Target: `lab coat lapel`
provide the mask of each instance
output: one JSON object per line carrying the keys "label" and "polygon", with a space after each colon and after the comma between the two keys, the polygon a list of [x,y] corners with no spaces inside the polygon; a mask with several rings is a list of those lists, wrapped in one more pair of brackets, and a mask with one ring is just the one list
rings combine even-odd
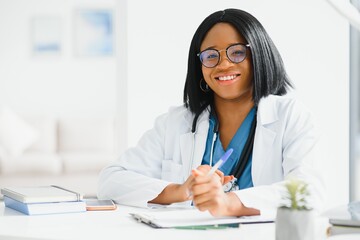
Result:
{"label": "lab coat lapel", "polygon": [[[202,160],[205,149],[208,130],[209,124],[209,120],[208,122],[209,115],[208,111],[204,111],[204,113],[199,116],[198,122],[195,134],[191,132],[191,131],[180,136],[180,149],[181,157],[184,169],[183,174],[183,179],[186,180],[191,173],[191,170],[195,168],[200,165]],[[187,120],[191,126],[190,121],[192,124],[192,118]]]}
{"label": "lab coat lapel", "polygon": [[270,156],[271,158],[273,144],[276,137],[276,133],[268,127],[278,120],[275,102],[272,96],[270,96],[261,100],[258,107],[257,118],[257,125],[255,134],[254,143],[252,166],[252,173],[253,183],[257,185],[264,169],[265,163]]}
{"label": "lab coat lapel", "polygon": [[192,132],[188,132],[190,133],[186,133],[180,136],[180,150],[181,158],[184,170],[183,173],[183,179],[184,181],[188,178],[185,176],[189,176],[190,170],[191,172],[191,164],[194,146],[194,137]]}

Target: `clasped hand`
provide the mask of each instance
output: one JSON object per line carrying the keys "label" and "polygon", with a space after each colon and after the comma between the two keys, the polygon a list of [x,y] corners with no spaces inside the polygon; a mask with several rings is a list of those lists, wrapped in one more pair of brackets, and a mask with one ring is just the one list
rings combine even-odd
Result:
{"label": "clasped hand", "polygon": [[223,190],[223,185],[232,180],[235,176],[225,176],[220,170],[216,170],[215,174],[209,175],[207,174],[211,168],[209,165],[201,165],[196,169],[192,170],[192,173],[188,179],[185,183],[189,192],[189,199],[192,199],[193,203],[200,211],[204,211],[208,210],[213,216],[229,215],[229,206],[231,205],[229,196]]}
{"label": "clasped hand", "polygon": [[249,208],[245,206],[234,192],[225,193],[223,190],[223,185],[235,178],[232,176],[225,176],[222,172],[218,170],[212,175],[207,175],[211,168],[207,165],[202,165],[193,170],[191,174],[183,184],[177,184],[173,183],[166,186],[158,196],[149,202],[151,203],[164,204],[168,204],[190,200],[192,200],[195,207],[196,207],[201,211],[209,211],[214,216],[232,216],[255,215],[261,214],[260,213],[259,209]]}

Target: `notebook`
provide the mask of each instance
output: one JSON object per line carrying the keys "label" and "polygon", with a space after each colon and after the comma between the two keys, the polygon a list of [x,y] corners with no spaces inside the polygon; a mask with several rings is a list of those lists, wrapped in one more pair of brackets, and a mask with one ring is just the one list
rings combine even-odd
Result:
{"label": "notebook", "polygon": [[28,215],[54,214],[59,213],[69,213],[82,212],[86,211],[86,203],[82,201],[72,201],[60,202],[38,203],[26,203],[20,202],[11,198],[4,196],[4,202],[6,207],[11,208],[18,211]]}
{"label": "notebook", "polygon": [[10,187],[1,189],[1,193],[5,196],[9,197],[20,202],[27,203],[53,202],[74,201],[79,201],[83,199],[82,194],[60,187],[61,186],[49,185],[51,186],[46,186],[24,187]]}
{"label": "notebook", "polygon": [[207,211],[202,212],[195,208],[190,209],[179,209],[175,210],[169,209],[159,209],[151,211],[138,212],[134,212],[130,213],[133,218],[140,222],[151,226],[155,228],[177,228],[199,226],[217,226],[229,224],[252,223],[263,223],[274,222],[275,216],[268,215],[266,216],[262,215],[254,216],[232,217],[214,217]]}
{"label": "notebook", "polygon": [[354,227],[358,227],[360,230],[360,220],[349,218],[330,218],[328,222],[334,225],[343,226]]}
{"label": "notebook", "polygon": [[347,207],[347,208],[346,212],[345,209],[335,216],[331,216],[329,219],[329,223],[333,225],[343,226],[354,227],[359,227],[360,229],[360,201],[356,201],[354,202],[350,202]]}
{"label": "notebook", "polygon": [[353,227],[338,225],[333,225],[328,228],[327,231],[328,236],[330,236],[342,234],[360,234],[360,227]]}

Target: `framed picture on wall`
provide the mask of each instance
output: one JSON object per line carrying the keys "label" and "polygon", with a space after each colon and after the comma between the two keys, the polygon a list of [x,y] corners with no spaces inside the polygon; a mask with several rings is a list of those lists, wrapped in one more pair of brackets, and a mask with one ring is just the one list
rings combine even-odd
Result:
{"label": "framed picture on wall", "polygon": [[62,38],[62,31],[61,27],[62,27],[61,17],[53,16],[34,16],[30,22],[31,24],[31,39],[32,37],[31,46],[31,51],[34,56],[60,55],[62,48],[61,40]]}
{"label": "framed picture on wall", "polygon": [[114,51],[114,43],[113,14],[112,10],[108,9],[75,9],[74,24],[74,51],[76,56],[109,56],[113,55]]}

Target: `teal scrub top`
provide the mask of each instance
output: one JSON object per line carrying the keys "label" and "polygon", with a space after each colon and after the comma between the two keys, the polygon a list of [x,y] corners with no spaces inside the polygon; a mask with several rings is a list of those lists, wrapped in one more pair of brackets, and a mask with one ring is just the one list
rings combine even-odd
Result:
{"label": "teal scrub top", "polygon": [[[253,107],[247,116],[228,145],[227,149],[224,150],[218,133],[214,145],[213,160],[212,165],[216,164],[216,163],[225,152],[227,150],[231,148],[233,149],[233,152],[229,158],[225,163],[219,170],[223,172],[225,176],[226,175],[231,175],[233,171],[238,163],[240,157],[250,133],[251,126],[256,114],[256,109]],[[209,123],[209,127],[206,145],[205,152],[203,156],[202,165],[209,165],[210,161],[210,155],[214,132],[214,128],[216,124],[216,118],[210,113]],[[239,189],[244,189],[248,188],[253,187],[251,172],[252,158],[252,154],[250,154],[249,159],[245,167],[244,171],[238,180],[238,185]]]}

